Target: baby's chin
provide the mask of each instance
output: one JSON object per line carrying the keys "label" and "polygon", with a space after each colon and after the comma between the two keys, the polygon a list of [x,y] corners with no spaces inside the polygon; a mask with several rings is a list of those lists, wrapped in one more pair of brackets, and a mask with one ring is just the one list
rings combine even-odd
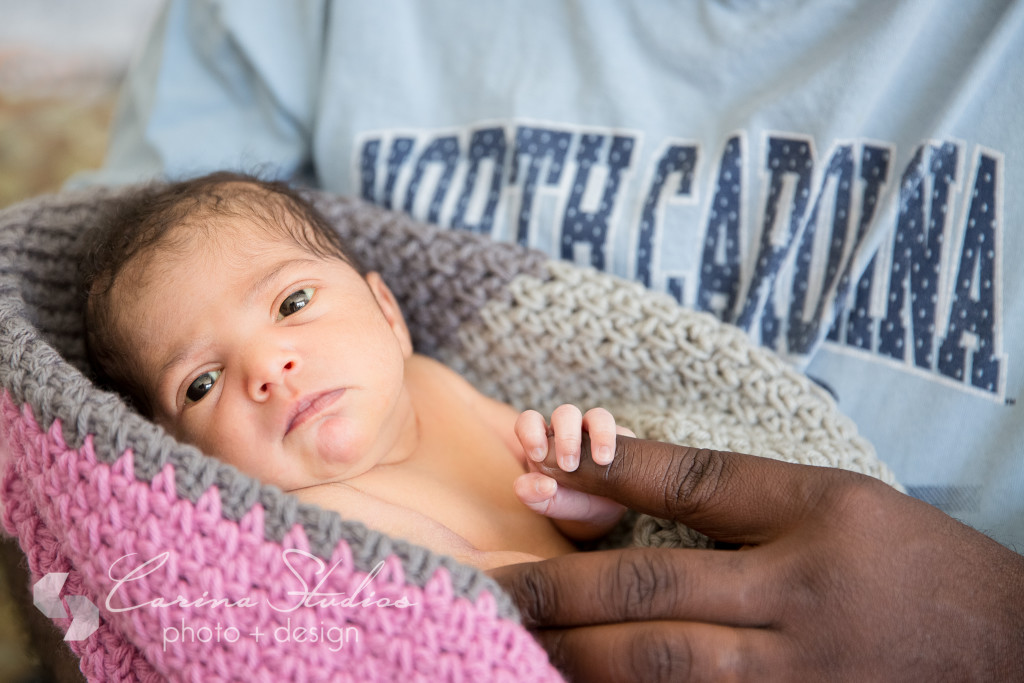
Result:
{"label": "baby's chin", "polygon": [[331,471],[332,477],[344,472],[346,477],[357,476],[371,469],[373,465],[384,458],[389,450],[376,432],[341,416],[329,415],[308,426],[306,433],[302,435],[302,443],[299,447],[307,460]]}

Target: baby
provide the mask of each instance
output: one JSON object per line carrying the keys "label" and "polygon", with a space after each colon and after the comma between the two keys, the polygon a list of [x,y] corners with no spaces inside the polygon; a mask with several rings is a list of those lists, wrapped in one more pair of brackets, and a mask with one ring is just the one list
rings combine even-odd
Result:
{"label": "baby", "polygon": [[588,433],[595,462],[607,465],[613,458],[616,433],[626,433],[603,408],[583,413],[572,405],[559,406],[548,423],[536,410],[522,413],[485,396],[451,369],[415,352],[396,300],[378,273],[363,271],[316,209],[286,185],[226,172],[145,190],[121,202],[95,238],[85,263],[87,344],[93,363],[107,382],[130,398],[139,410],[174,435],[250,475],[345,517],[484,569],[572,552],[568,538],[583,540],[602,536],[620,519],[624,508],[611,501],[560,487],[533,466],[547,456],[551,435],[558,465],[569,472],[577,467],[583,431]]}

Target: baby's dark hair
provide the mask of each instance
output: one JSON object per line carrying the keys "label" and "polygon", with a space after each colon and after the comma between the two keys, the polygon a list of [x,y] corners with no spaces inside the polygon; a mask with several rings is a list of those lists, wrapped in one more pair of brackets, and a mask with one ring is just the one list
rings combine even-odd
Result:
{"label": "baby's dark hair", "polygon": [[121,277],[130,264],[164,249],[175,251],[196,235],[207,236],[216,233],[218,218],[245,218],[254,228],[285,236],[318,257],[341,259],[363,275],[364,270],[320,211],[308,200],[284,182],[263,180],[251,175],[231,172],[217,172],[208,175],[171,183],[153,183],[114,201],[105,214],[100,226],[90,234],[81,266],[82,290],[86,295],[85,310],[86,349],[97,382],[123,394],[147,417],[153,417],[153,406],[140,378],[141,368],[135,366],[127,348],[128,341],[117,324],[114,296]]}

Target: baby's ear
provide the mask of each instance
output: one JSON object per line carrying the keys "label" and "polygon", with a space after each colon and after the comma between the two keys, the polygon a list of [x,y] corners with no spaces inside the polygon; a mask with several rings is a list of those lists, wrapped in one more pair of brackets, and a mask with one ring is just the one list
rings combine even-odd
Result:
{"label": "baby's ear", "polygon": [[396,299],[378,272],[372,271],[364,277],[386,320],[398,339],[405,357],[410,358],[413,352],[411,337]]}

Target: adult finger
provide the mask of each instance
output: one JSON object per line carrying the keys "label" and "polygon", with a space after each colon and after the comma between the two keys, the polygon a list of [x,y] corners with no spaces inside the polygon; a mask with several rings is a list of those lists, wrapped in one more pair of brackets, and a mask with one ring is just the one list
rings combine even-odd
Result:
{"label": "adult finger", "polygon": [[794,670],[779,656],[785,651],[777,645],[781,636],[773,631],[758,629],[741,629],[698,623],[654,621],[624,624],[611,624],[571,629],[538,630],[533,634],[547,651],[552,662],[569,680],[618,682],[639,681],[656,683],[682,681],[692,682],[746,680],[768,681],[793,679]]}
{"label": "adult finger", "polygon": [[[573,488],[615,500],[633,509],[663,518],[678,520],[717,540],[743,544],[759,544],[777,536],[820,506],[829,504],[829,494],[863,476],[844,471],[799,465],[743,454],[682,446],[661,442],[619,436],[616,440],[616,457],[610,465],[600,467],[589,457],[582,457],[580,467],[573,473],[560,472],[550,457],[537,466],[538,470]],[[585,456],[589,453],[589,440],[585,434],[580,448]]]}
{"label": "adult finger", "polygon": [[763,561],[757,549],[731,552],[711,550],[640,548],[567,554],[539,563],[518,564],[496,568],[489,572],[501,585],[519,607],[524,624],[528,627],[572,627],[622,621],[679,620],[712,622],[728,626],[763,627],[776,621],[777,574],[774,563]]}

